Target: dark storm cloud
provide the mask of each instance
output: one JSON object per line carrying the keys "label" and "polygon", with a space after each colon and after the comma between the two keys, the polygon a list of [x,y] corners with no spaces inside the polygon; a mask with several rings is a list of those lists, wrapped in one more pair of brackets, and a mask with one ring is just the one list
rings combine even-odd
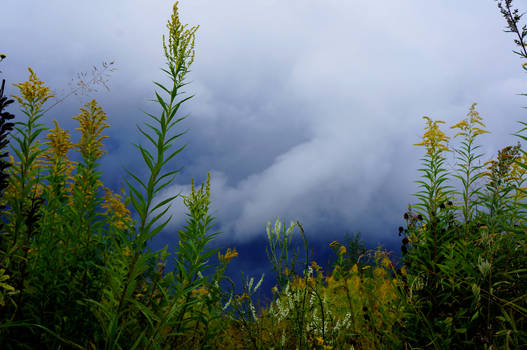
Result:
{"label": "dark storm cloud", "polygon": [[[209,170],[212,174],[212,210],[227,237],[243,240],[265,233],[265,223],[280,216],[285,220],[300,220],[315,239],[325,240],[330,229],[367,232],[373,242],[391,234],[390,227],[396,225],[417,187],[419,160],[424,151],[415,146],[423,132],[422,114],[452,124],[464,118],[472,102],[479,102],[478,108],[492,134],[481,137],[489,157],[514,140],[509,134],[519,129],[516,121],[522,119],[522,101],[516,94],[524,91],[519,59],[512,54],[511,38],[502,31],[504,24],[493,1],[391,1],[361,2],[339,1],[219,1],[191,0],[179,2],[183,23],[201,25],[197,33],[196,58],[187,91],[195,96],[182,111],[191,115],[180,126],[190,131],[181,140],[190,144],[174,166],[186,168],[175,184],[163,194],[188,193],[191,176],[203,182]],[[138,156],[129,143],[140,141],[134,126],[145,118],[139,110],[156,111],[155,105],[147,101],[152,95],[152,80],[163,80],[161,39],[171,8],[171,1],[92,1],[88,2],[52,1],[25,2],[6,0],[3,5],[4,18],[0,30],[10,33],[0,49],[10,56],[1,69],[10,81],[26,80],[26,66],[34,67],[40,77],[53,86],[63,86],[77,72],[103,60],[116,60],[118,69],[111,77],[111,91],[96,95],[111,118],[111,151],[102,164],[113,174],[121,174],[121,164],[143,172],[137,164]],[[78,100],[70,99],[50,115],[71,129],[76,126],[69,119],[78,109]],[[172,210],[174,231],[185,220],[183,203],[177,200]]]}

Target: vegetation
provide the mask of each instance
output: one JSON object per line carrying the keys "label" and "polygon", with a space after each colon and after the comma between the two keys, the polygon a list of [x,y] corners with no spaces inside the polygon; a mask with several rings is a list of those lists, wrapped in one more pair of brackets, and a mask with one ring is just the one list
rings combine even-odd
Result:
{"label": "vegetation", "polygon": [[[268,257],[278,278],[270,305],[256,309],[254,298],[263,283],[248,277],[239,293],[225,274],[226,267],[238,254],[235,248],[221,251],[207,247],[218,233],[212,232],[214,218],[209,215],[210,179],[183,197],[188,219],[179,233],[179,244],[173,252],[167,247],[153,252],[148,243],[168,225],[165,216],[176,195],[157,203],[156,195],[173,181],[179,170],[169,170],[173,159],[184,147],[171,149],[182,134],[177,132],[180,106],[193,96],[184,97],[185,80],[194,59],[194,40],[197,27],[188,27],[180,22],[176,2],[163,41],[168,85],[157,84],[156,99],[161,115],[147,114],[149,122],[138,128],[147,144],[136,146],[150,174],[144,179],[127,170],[128,189],[116,194],[100,181],[107,115],[95,100],[86,103],[74,119],[79,122],[80,140],[75,144],[55,120],[51,130],[42,122],[52,93],[30,68],[28,81],[15,85],[23,121],[9,122],[15,117],[5,109],[14,101],[4,96],[4,81],[0,90],[0,348],[5,349],[191,349],[195,348],[306,349],[516,349],[527,347],[527,294],[526,193],[527,151],[519,144],[503,148],[495,159],[480,165],[478,136],[488,132],[473,103],[465,119],[451,127],[461,145],[451,148],[439,122],[425,116],[426,126],[421,145],[425,147],[416,202],[404,213],[405,227],[399,226],[402,258],[397,262],[390,251],[366,250],[358,235],[349,237],[346,244],[331,242],[336,261],[327,273],[312,259],[302,224],[292,222],[287,229],[280,219],[267,225]],[[527,60],[526,44],[527,28],[518,29],[521,16],[510,0],[497,3],[507,22],[507,30],[517,35],[518,55]],[[296,228],[304,245],[303,255],[291,248]],[[446,167],[446,152],[453,152],[457,161],[453,170]],[[527,123],[521,122],[522,127],[515,136],[526,141]],[[81,159],[76,163],[67,156],[72,149],[80,153]],[[174,269],[166,272],[168,257],[173,257]]]}

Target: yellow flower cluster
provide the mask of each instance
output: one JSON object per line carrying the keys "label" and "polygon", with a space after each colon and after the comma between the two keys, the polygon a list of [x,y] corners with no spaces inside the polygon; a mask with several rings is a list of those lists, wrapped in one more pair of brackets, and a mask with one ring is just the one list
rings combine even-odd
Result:
{"label": "yellow flower cluster", "polygon": [[101,149],[103,145],[102,140],[108,137],[106,136],[100,136],[102,131],[110,126],[106,123],[107,115],[94,99],[85,105],[86,108],[81,108],[81,113],[77,116],[73,117],[73,119],[78,120],[80,124],[80,128],[75,129],[81,131],[82,135],[80,141],[77,145],[84,158],[89,159],[96,159],[102,156],[105,151]]}
{"label": "yellow flower cluster", "polygon": [[204,296],[209,294],[209,293],[208,289],[204,286],[201,286],[200,288],[192,290],[192,295],[195,296]]}
{"label": "yellow flower cluster", "polygon": [[[75,168],[76,162],[71,160],[67,157],[67,154],[70,149],[74,148],[74,144],[70,140],[70,136],[67,130],[60,128],[56,120],[54,120],[55,128],[49,130],[48,135],[44,138],[49,141],[45,144],[49,146],[42,156],[44,160],[43,163],[50,167],[50,173],[60,176],[65,176],[66,179],[73,180],[72,173]],[[66,185],[69,186],[71,192],[71,184]]]}
{"label": "yellow flower cluster", "polygon": [[333,349],[333,347],[329,345],[325,345],[324,340],[322,337],[315,337],[314,340],[316,345],[320,347],[325,350],[329,350]]}
{"label": "yellow flower cluster", "polygon": [[45,138],[50,141],[46,143],[50,146],[49,153],[45,155],[45,158],[49,160],[56,158],[65,158],[68,151],[74,147],[73,143],[70,140],[69,130],[65,130],[59,127],[57,120],[53,120],[56,128],[50,129],[49,133]]}
{"label": "yellow flower cluster", "polygon": [[37,110],[50,98],[54,96],[48,87],[44,86],[44,82],[39,79],[31,68],[27,68],[30,73],[30,76],[28,81],[13,85],[19,88],[20,96],[13,95],[12,97],[15,98],[22,107],[22,108],[26,108],[32,106]]}
{"label": "yellow flower cluster", "polygon": [[449,138],[439,129],[438,124],[440,123],[444,123],[444,121],[434,121],[430,118],[426,116],[422,116],[427,122],[426,132],[423,136],[423,141],[413,145],[418,146],[425,146],[427,149],[427,153],[430,155],[442,152],[443,151],[450,151],[448,147],[448,142]]}
{"label": "yellow flower cluster", "polygon": [[483,119],[475,109],[477,103],[473,103],[469,110],[467,114],[467,118],[449,128],[453,129],[458,128],[456,129],[462,130],[454,135],[454,139],[459,135],[467,137],[469,140],[473,140],[478,135],[490,132],[475,126],[477,124],[484,128],[487,126],[482,122]]}
{"label": "yellow flower cluster", "polygon": [[339,246],[340,244],[339,242],[335,240],[336,241],[331,242],[329,245],[330,247],[335,248]]}
{"label": "yellow flower cluster", "polygon": [[218,259],[221,263],[225,263],[225,264],[229,263],[232,259],[238,256],[238,253],[235,247],[232,251],[231,248],[228,248],[224,256],[219,251],[218,254]]}
{"label": "yellow flower cluster", "polygon": [[163,49],[169,65],[171,69],[179,72],[178,78],[183,78],[192,63],[193,63],[195,54],[194,48],[195,44],[195,33],[199,26],[193,27],[186,29],[186,25],[182,25],[179,18],[178,11],[178,2],[176,2],[173,7],[173,13],[167,25],[169,33],[167,43],[163,34]]}
{"label": "yellow flower cluster", "polygon": [[111,224],[115,227],[120,230],[124,230],[128,228],[132,222],[130,210],[126,207],[122,201],[122,196],[118,194],[114,194],[109,188],[105,188],[105,195],[104,197],[105,201],[101,205],[102,208],[106,209],[105,215],[111,218]]}

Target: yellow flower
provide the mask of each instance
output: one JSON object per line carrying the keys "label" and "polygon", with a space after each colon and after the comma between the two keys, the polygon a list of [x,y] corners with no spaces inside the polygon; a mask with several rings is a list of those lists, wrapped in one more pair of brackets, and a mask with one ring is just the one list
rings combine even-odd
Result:
{"label": "yellow flower", "polygon": [[336,241],[331,242],[329,245],[330,247],[334,248],[340,245],[338,241],[334,240]]}
{"label": "yellow flower", "polygon": [[384,267],[388,268],[392,266],[392,263],[390,259],[386,256],[382,259],[382,261],[381,262]]}
{"label": "yellow flower", "polygon": [[237,301],[240,302],[241,302],[247,299],[248,300],[249,300],[249,296],[248,296],[245,291],[242,295],[237,296]]}
{"label": "yellow flower", "polygon": [[218,260],[223,263],[227,264],[228,263],[234,258],[238,256],[238,253],[235,247],[232,251],[231,248],[228,248],[224,256],[219,251],[218,254]]}
{"label": "yellow flower", "polygon": [[357,275],[355,275],[348,279],[347,282],[349,286],[349,290],[352,291],[358,292],[360,288],[361,282],[361,280],[359,276]]}
{"label": "yellow flower", "polygon": [[293,279],[292,286],[293,289],[304,289],[306,286],[304,278],[297,276],[296,275]]}
{"label": "yellow flower", "polygon": [[74,147],[73,143],[70,140],[69,130],[65,130],[59,127],[57,120],[53,120],[55,127],[54,129],[50,129],[50,133],[45,138],[50,141],[46,143],[50,146],[49,154],[43,155],[49,160],[60,158],[64,158],[69,150]]}
{"label": "yellow flower", "polygon": [[193,297],[194,296],[204,296],[209,294],[209,292],[205,286],[202,286],[198,289],[196,289],[192,290]]}
{"label": "yellow flower", "polygon": [[39,79],[31,68],[27,68],[30,73],[29,80],[18,84],[14,84],[19,90],[20,96],[12,95],[19,103],[23,108],[27,108],[31,106],[38,110],[49,98],[53,97],[53,95],[48,87],[42,85],[45,83]]}
{"label": "yellow flower", "polygon": [[450,127],[451,128],[457,128],[462,130],[466,130],[467,127],[468,129],[468,124],[466,118],[458,123]]}
{"label": "yellow flower", "polygon": [[105,201],[101,205],[102,208],[106,209],[105,215],[111,219],[110,222],[113,226],[120,230],[124,230],[128,228],[132,221],[131,214],[122,201],[122,196],[118,194],[114,194],[109,188],[105,188],[105,195],[104,197]]}
{"label": "yellow flower", "polygon": [[413,145],[418,146],[425,146],[427,149],[427,153],[430,155],[444,151],[450,151],[447,146],[448,140],[449,139],[439,128],[437,124],[445,122],[443,121],[434,121],[426,116],[422,116],[427,122],[426,132],[423,136],[423,141]]}
{"label": "yellow flower", "polygon": [[462,130],[454,135],[454,139],[458,136],[466,136],[469,140],[473,140],[477,136],[485,133],[489,133],[489,132],[474,125],[478,124],[482,127],[487,127],[482,121],[483,119],[475,109],[477,103],[473,103],[470,108],[467,114],[467,118],[456,124],[450,127],[452,129],[456,128]]}
{"label": "yellow flower", "polygon": [[312,261],[311,264],[312,268],[316,270],[317,272],[321,270],[322,269],[318,264],[316,261]]}
{"label": "yellow flower", "polygon": [[194,48],[195,44],[195,33],[199,26],[193,27],[186,29],[187,25],[183,25],[179,19],[178,8],[178,2],[176,2],[173,7],[173,13],[167,25],[168,33],[168,43],[163,34],[163,49],[170,68],[175,70],[179,70],[179,78],[183,78],[194,60],[195,52]]}
{"label": "yellow flower", "polygon": [[324,345],[324,341],[322,337],[315,337],[315,340],[318,346],[320,346]]}
{"label": "yellow flower", "polygon": [[127,256],[128,257],[132,255],[132,251],[131,251],[130,247],[126,246],[123,250],[123,255]]}
{"label": "yellow flower", "polygon": [[340,246],[339,250],[338,255],[341,256],[345,254],[346,254],[347,251],[345,246],[341,245],[343,246]]}
{"label": "yellow flower", "polygon": [[385,271],[384,269],[379,267],[375,267],[373,270],[373,272],[374,276],[379,277],[381,277],[385,275]]}
{"label": "yellow flower", "polygon": [[106,123],[107,115],[94,99],[85,105],[86,108],[80,108],[81,112],[82,113],[72,118],[79,121],[80,127],[75,129],[81,131],[81,139],[77,146],[85,159],[96,159],[102,156],[105,151],[101,150],[103,145],[102,140],[108,137],[106,136],[100,136],[102,131],[110,126]]}

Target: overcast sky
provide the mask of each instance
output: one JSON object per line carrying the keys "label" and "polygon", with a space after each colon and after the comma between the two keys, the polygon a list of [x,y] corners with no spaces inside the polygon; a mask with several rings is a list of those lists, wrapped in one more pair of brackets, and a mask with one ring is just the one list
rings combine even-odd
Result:
{"label": "overcast sky", "polygon": [[[212,172],[212,211],[225,240],[246,243],[265,234],[265,223],[280,218],[302,222],[310,241],[326,244],[348,232],[361,231],[368,242],[388,245],[396,240],[397,227],[403,224],[402,216],[417,189],[418,169],[424,150],[412,144],[419,142],[425,125],[422,115],[446,121],[448,127],[463,119],[473,101],[492,134],[480,137],[488,160],[497,150],[518,141],[510,134],[519,130],[518,120],[524,120],[526,98],[516,95],[527,91],[519,57],[513,54],[512,35],[503,32],[505,23],[493,0],[402,0],[398,1],[300,0],[180,0],[180,12],[183,23],[200,26],[196,36],[196,55],[186,92],[196,95],[183,109],[189,115],[179,128],[188,132],[180,141],[189,145],[170,166],[185,168],[165,195],[189,191],[191,177],[201,182]],[[103,160],[104,180],[116,188],[123,185],[121,165],[144,175],[140,156],[130,143],[141,141],[134,126],[146,120],[141,110],[159,112],[151,101],[155,81],[163,81],[164,58],[161,41],[174,2],[141,0],[41,1],[2,0],[0,27],[0,51],[9,56],[1,63],[2,77],[13,83],[26,80],[28,65],[54,90],[68,92],[68,82],[78,73],[102,62],[115,60],[116,71],[109,77],[110,92],[101,89],[94,95],[108,114],[112,128],[107,129],[109,154]],[[71,119],[88,97],[72,97],[48,112],[47,122],[57,119],[62,127],[73,130],[77,123]],[[179,199],[173,208],[174,221],[162,236],[169,241],[185,219],[183,206]]]}

